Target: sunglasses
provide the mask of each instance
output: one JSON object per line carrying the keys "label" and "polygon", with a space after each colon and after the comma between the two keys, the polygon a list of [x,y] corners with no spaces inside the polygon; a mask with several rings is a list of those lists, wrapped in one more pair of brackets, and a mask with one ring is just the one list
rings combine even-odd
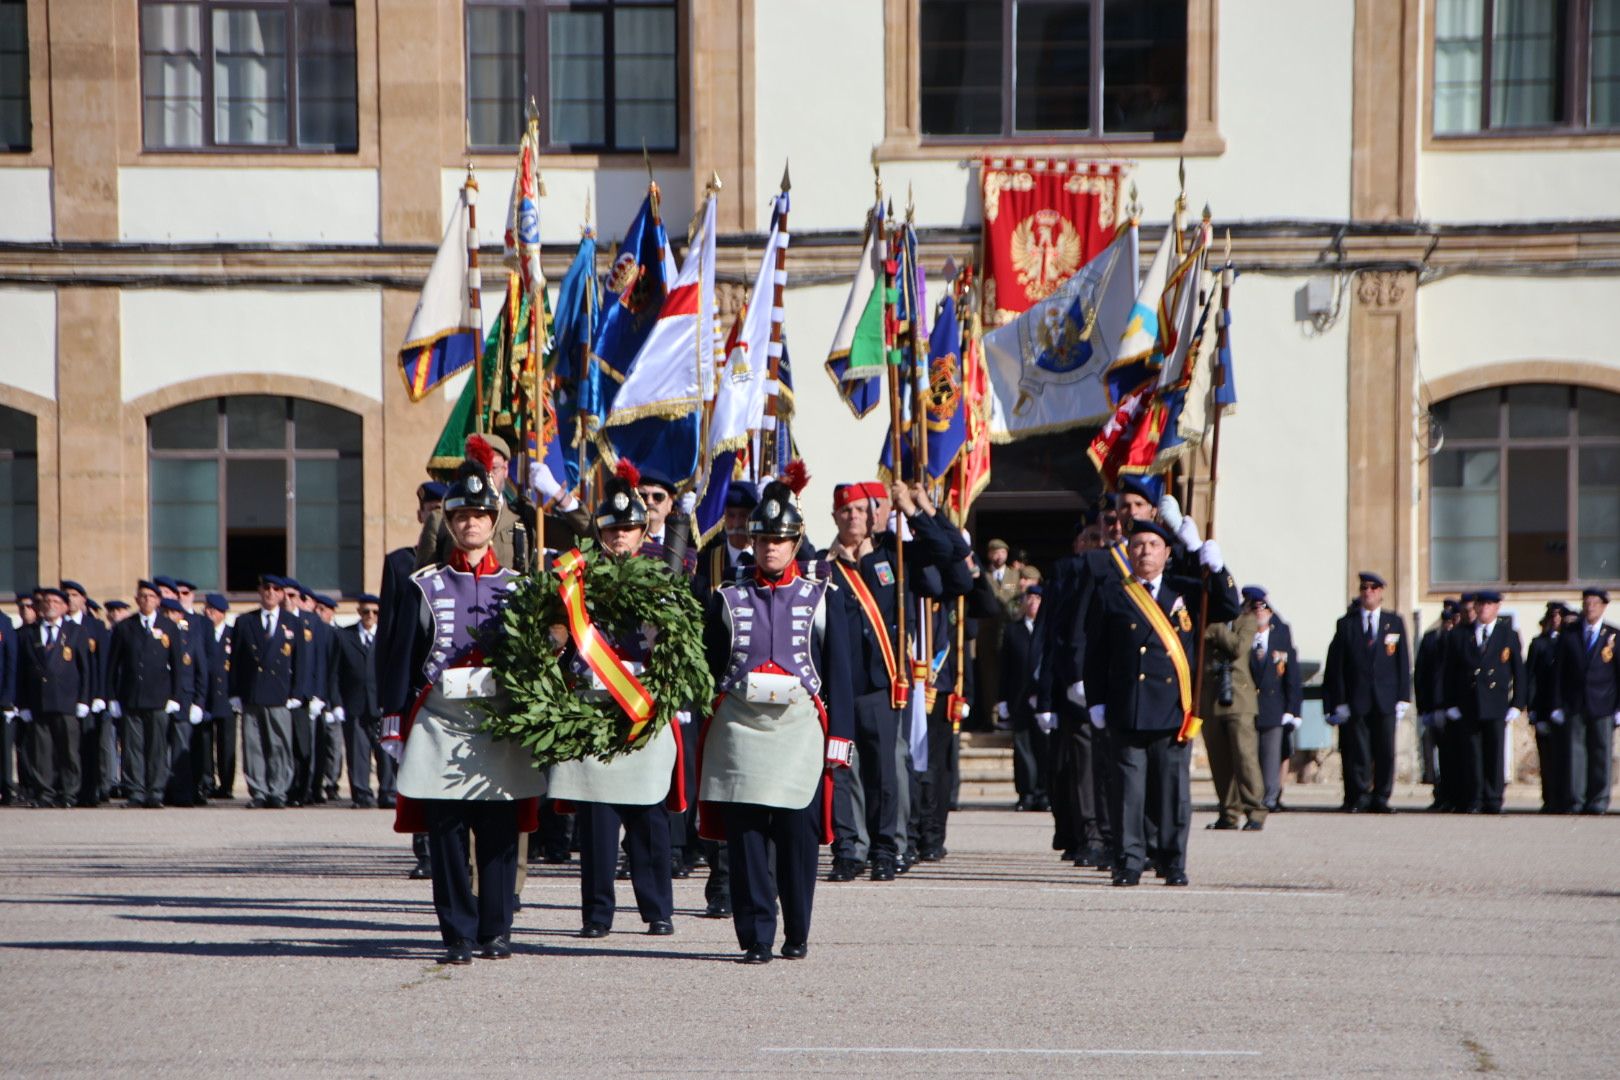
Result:
{"label": "sunglasses", "polygon": [[362,616],[379,614],[379,609],[376,607],[362,607],[358,609],[358,614]]}
{"label": "sunglasses", "polygon": [[1360,591],[1363,592],[1377,591],[1382,589],[1382,587],[1374,584],[1366,583],[1360,586]]}
{"label": "sunglasses", "polygon": [[650,490],[648,491],[638,491],[638,495],[642,498],[644,502],[651,504],[660,504],[668,500],[669,497],[667,493],[661,490]]}

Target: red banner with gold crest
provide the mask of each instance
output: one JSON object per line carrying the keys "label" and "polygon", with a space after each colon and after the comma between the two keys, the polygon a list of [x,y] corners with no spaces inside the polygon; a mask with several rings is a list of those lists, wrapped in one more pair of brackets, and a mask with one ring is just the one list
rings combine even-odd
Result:
{"label": "red banner with gold crest", "polygon": [[1120,218],[1121,188],[1129,166],[1121,164],[1048,159],[986,158],[982,164],[985,329],[1001,326],[1046,297],[1112,240]]}

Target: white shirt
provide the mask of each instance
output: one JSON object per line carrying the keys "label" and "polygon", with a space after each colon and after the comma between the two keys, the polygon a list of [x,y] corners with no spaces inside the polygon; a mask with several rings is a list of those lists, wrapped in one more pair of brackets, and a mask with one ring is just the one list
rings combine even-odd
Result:
{"label": "white shirt", "polygon": [[1494,631],[1495,620],[1488,624],[1477,624],[1476,631],[1476,644],[1482,646],[1491,636]]}
{"label": "white shirt", "polygon": [[267,609],[261,608],[259,615],[261,624],[265,629],[267,633],[273,633],[276,628],[279,616],[278,609]]}
{"label": "white shirt", "polygon": [[362,644],[368,649],[373,645],[375,635],[374,631],[367,630],[362,625],[359,632]]}
{"label": "white shirt", "polygon": [[1254,641],[1253,652],[1265,654],[1269,649],[1269,641],[1270,625],[1264,629],[1257,631]]}
{"label": "white shirt", "polygon": [[1033,633],[1034,618],[1025,616],[1022,621],[1026,630],[1027,631]]}
{"label": "white shirt", "polygon": [[1151,596],[1156,600],[1163,574],[1150,580],[1137,578],[1138,583],[1148,590]]}
{"label": "white shirt", "polygon": [[227,629],[227,624],[222,621],[214,629],[214,635],[216,642],[219,642],[223,637]]}
{"label": "white shirt", "polygon": [[53,643],[53,637],[59,639],[61,633],[62,625],[61,621],[56,622],[42,621],[41,628],[41,642],[47,646]]}
{"label": "white shirt", "polygon": [[1362,631],[1364,636],[1370,638],[1377,634],[1381,621],[1381,607],[1370,611],[1362,610]]}

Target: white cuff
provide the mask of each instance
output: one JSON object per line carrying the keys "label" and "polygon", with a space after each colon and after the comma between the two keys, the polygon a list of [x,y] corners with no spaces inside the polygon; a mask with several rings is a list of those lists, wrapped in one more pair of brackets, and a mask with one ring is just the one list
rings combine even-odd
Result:
{"label": "white cuff", "polygon": [[826,747],[826,764],[836,767],[848,767],[851,761],[852,745],[851,740],[837,737],[828,737]]}
{"label": "white cuff", "polygon": [[1087,708],[1087,702],[1084,681],[1077,681],[1069,686],[1065,691],[1065,695],[1072,704],[1080,708]]}
{"label": "white cuff", "polygon": [[180,706],[177,701],[170,699],[165,702],[164,708],[165,714],[177,714],[180,710]]}
{"label": "white cuff", "polygon": [[1092,725],[1097,729],[1101,729],[1105,726],[1106,714],[1104,705],[1094,705],[1089,708],[1089,718]]}

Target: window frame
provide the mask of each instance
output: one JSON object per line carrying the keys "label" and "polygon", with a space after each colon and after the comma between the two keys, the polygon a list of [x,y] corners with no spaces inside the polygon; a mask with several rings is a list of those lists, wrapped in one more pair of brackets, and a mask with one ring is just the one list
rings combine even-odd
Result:
{"label": "window frame", "polygon": [[18,145],[0,144],[0,155],[11,155],[24,156],[32,154],[37,146],[34,136],[33,84],[34,68],[32,63],[33,25],[35,20],[31,18],[28,0],[0,0],[0,6],[20,8],[23,21],[23,33],[21,57],[22,71],[20,106],[26,141]]}
{"label": "window frame", "polygon": [[[35,431],[32,450],[20,450],[12,446],[0,444],[0,462],[27,460],[33,461],[35,494],[34,507],[35,526],[32,547],[36,580],[40,575],[40,508],[43,500],[39,486],[40,480],[40,447],[42,422],[41,417],[25,409],[0,402],[0,409],[16,413],[32,422]],[[15,601],[21,594],[16,592],[0,593],[6,604]],[[12,545],[11,551],[28,550],[20,545]],[[0,617],[6,617],[4,613],[0,613]]]}
{"label": "window frame", "polygon": [[[1620,399],[1615,390],[1576,383],[1525,381],[1464,390],[1437,402],[1436,406],[1478,393],[1496,396],[1497,433],[1489,437],[1446,437],[1439,451],[1491,450],[1498,455],[1497,568],[1495,580],[1457,580],[1438,577],[1436,560],[1440,545],[1434,533],[1434,478],[1432,464],[1425,472],[1425,501],[1430,505],[1424,531],[1427,582],[1431,591],[1455,591],[1459,589],[1492,588],[1515,592],[1567,591],[1592,585],[1620,584],[1620,579],[1579,577],[1579,492],[1580,452],[1587,448],[1620,449],[1620,433],[1609,435],[1582,434],[1579,425],[1578,393],[1603,393]],[[1566,578],[1555,581],[1518,581],[1509,576],[1509,527],[1510,479],[1509,456],[1512,450],[1560,449],[1566,452],[1565,498],[1567,519],[1564,532],[1567,548]],[[1517,436],[1510,434],[1509,395],[1515,389],[1552,386],[1566,393],[1568,425],[1564,436]]]}
{"label": "window frame", "polygon": [[611,136],[616,123],[613,60],[614,11],[619,8],[630,10],[667,10],[673,15],[674,35],[671,60],[674,74],[674,142],[669,147],[645,147],[653,157],[673,158],[684,153],[683,125],[687,76],[685,20],[686,0],[646,0],[632,3],[619,0],[463,0],[461,21],[463,76],[461,115],[465,152],[470,155],[510,154],[517,149],[521,131],[514,133],[510,144],[490,145],[473,142],[471,107],[472,38],[470,20],[473,9],[516,9],[524,15],[522,65],[524,86],[519,103],[520,114],[529,98],[535,100],[541,120],[541,154],[547,157],[592,156],[607,158],[641,155],[643,149],[613,147],[611,138],[602,144],[556,142],[551,138],[549,121],[551,101],[549,69],[549,12],[597,12],[603,14],[604,32],[604,132]]}
{"label": "window frame", "polygon": [[[217,462],[215,500],[218,515],[217,554],[220,575],[219,590],[231,599],[249,599],[257,595],[253,590],[229,590],[227,505],[228,463],[233,460],[277,460],[285,463],[287,488],[286,546],[285,561],[287,575],[297,578],[297,462],[315,460],[339,461],[350,460],[361,463],[362,491],[355,493],[355,503],[363,505],[365,447],[364,438],[364,417],[341,405],[291,394],[249,393],[219,395],[173,404],[146,417],[145,445],[147,456],[147,541],[149,554],[155,549],[153,530],[155,523],[151,490],[152,463],[162,460],[211,461]],[[283,402],[285,443],[278,449],[231,449],[228,444],[227,403],[231,398],[266,397]],[[301,401],[338,410],[351,417],[361,438],[359,450],[302,449],[297,446],[296,404]],[[182,449],[158,448],[153,445],[153,422],[169,411],[196,404],[201,400],[215,404],[215,446],[211,449]],[[358,546],[362,561],[360,582],[337,584],[340,591],[363,591],[365,548],[363,539]]]}
{"label": "window frame", "polygon": [[[1428,148],[1440,150],[1521,144],[1524,149],[1553,149],[1571,146],[1620,145],[1620,122],[1607,126],[1594,126],[1587,122],[1591,113],[1591,0],[1562,0],[1562,16],[1566,30],[1561,59],[1563,75],[1559,91],[1565,116],[1572,118],[1560,123],[1535,126],[1491,127],[1494,0],[1483,0],[1484,18],[1481,41],[1480,102],[1479,129],[1444,133],[1436,129],[1435,117],[1438,77],[1438,39],[1436,22],[1440,0],[1429,0],[1425,28],[1427,66],[1423,122]],[[1583,113],[1579,122],[1573,120],[1578,109]]]}
{"label": "window frame", "polygon": [[[363,119],[361,105],[360,0],[349,0],[347,7],[353,12],[355,84],[354,89],[355,137],[353,146],[302,145],[298,142],[299,116],[297,16],[301,7],[313,7],[317,0],[139,0],[136,15],[138,42],[137,65],[137,112],[141,154],[217,155],[332,156],[359,156],[363,139]],[[287,141],[282,143],[220,143],[216,136],[216,105],[214,90],[213,12],[219,10],[269,8],[287,8]],[[203,107],[203,136],[200,146],[175,146],[150,143],[147,138],[146,105],[150,99],[146,87],[145,61],[148,55],[144,13],[149,6],[192,6],[200,11],[201,92]]]}

